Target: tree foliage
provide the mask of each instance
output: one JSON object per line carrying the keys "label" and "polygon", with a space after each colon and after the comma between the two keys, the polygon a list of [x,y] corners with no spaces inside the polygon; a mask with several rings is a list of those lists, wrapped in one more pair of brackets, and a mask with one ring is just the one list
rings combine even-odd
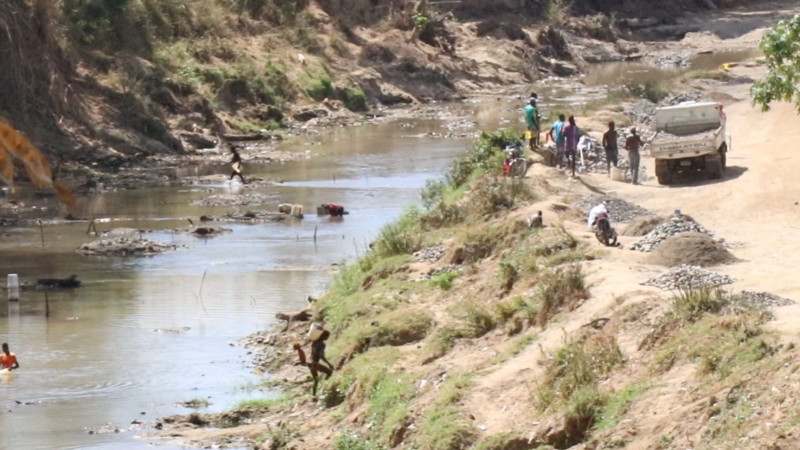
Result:
{"label": "tree foliage", "polygon": [[762,40],[760,47],[766,56],[769,72],[766,78],[755,83],[751,89],[754,104],[761,106],[764,111],[769,110],[771,103],[775,101],[793,101],[800,113],[800,91],[797,86],[800,81],[800,15],[796,15],[790,20],[779,21],[773,28]]}

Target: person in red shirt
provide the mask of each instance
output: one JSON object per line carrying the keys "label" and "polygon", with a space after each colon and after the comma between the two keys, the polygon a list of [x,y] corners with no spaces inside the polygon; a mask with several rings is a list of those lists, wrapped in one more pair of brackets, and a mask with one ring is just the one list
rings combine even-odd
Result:
{"label": "person in red shirt", "polygon": [[9,347],[7,343],[2,343],[2,353],[0,353],[0,369],[7,369],[10,371],[16,369],[20,367],[15,354],[9,351]]}

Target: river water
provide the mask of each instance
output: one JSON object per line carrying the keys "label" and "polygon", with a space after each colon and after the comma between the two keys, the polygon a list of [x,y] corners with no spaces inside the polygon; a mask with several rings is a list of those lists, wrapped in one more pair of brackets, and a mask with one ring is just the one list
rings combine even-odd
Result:
{"label": "river water", "polygon": [[[303,308],[306,295],[321,295],[331,283],[331,266],[361,254],[383,225],[398,216],[405,206],[418,201],[420,189],[428,179],[439,177],[467,144],[469,139],[424,139],[407,135],[447,131],[440,120],[421,120],[335,129],[320,136],[296,138],[285,146],[303,156],[300,160],[279,165],[247,166],[248,172],[284,182],[261,190],[275,200],[263,209],[276,210],[279,202],[302,203],[308,213],[302,221],[257,225],[227,225],[233,232],[207,241],[169,231],[187,225],[186,218],[225,210],[192,206],[190,202],[215,193],[237,192],[237,184],[182,188],[160,187],[113,193],[80,199],[74,214],[83,217],[102,217],[111,220],[100,224],[100,230],[121,227],[161,230],[146,237],[187,246],[174,252],[146,258],[102,258],[77,255],[74,250],[88,239],[85,222],[44,226],[45,247],[38,227],[4,228],[0,237],[0,274],[18,273],[22,279],[76,275],[84,282],[78,290],[56,293],[24,292],[20,302],[0,301],[0,337],[18,356],[22,368],[9,377],[0,377],[0,447],[27,449],[85,448],[142,448],[150,444],[131,431],[131,421],[151,421],[168,414],[192,412],[176,403],[201,397],[212,404],[204,411],[223,411],[246,399],[276,395],[254,388],[264,378],[247,370],[245,350],[230,344],[272,323],[275,312]],[[316,217],[315,206],[325,202],[342,203],[351,213],[342,221]],[[463,105],[470,119],[496,124],[500,118],[482,113],[483,106]],[[91,428],[107,425],[121,429],[119,433],[88,433]],[[315,227],[319,228],[316,244],[312,238]]]}

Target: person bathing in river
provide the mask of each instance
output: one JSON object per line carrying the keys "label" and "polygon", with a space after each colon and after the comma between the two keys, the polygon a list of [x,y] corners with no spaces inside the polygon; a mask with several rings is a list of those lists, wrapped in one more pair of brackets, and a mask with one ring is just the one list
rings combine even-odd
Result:
{"label": "person bathing in river", "polygon": [[2,353],[0,353],[0,370],[5,369],[9,370],[9,371],[17,369],[20,367],[17,359],[15,354],[10,352],[9,347],[7,343],[2,343]]}
{"label": "person bathing in river", "polygon": [[243,184],[246,184],[242,174],[242,163],[241,156],[235,148],[231,147],[232,158],[231,163],[232,168],[232,172],[229,178],[230,181],[236,176],[238,176]]}
{"label": "person bathing in river", "polygon": [[[326,359],[325,355],[326,341],[330,335],[329,331],[324,330],[316,340],[312,341],[311,350],[311,362],[307,362],[305,353],[301,345],[296,343],[293,347],[298,353],[299,361],[300,365],[304,365],[308,367],[311,373],[313,381],[312,395],[316,397],[318,382],[318,372],[322,372],[326,375],[326,379],[330,377],[334,369],[333,365]],[[320,363],[322,361],[326,363],[327,367]]]}

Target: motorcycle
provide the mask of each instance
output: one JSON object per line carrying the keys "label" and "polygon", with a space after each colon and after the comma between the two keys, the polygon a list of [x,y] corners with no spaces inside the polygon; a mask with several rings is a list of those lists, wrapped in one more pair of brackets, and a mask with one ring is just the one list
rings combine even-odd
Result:
{"label": "motorcycle", "polygon": [[522,156],[522,147],[520,143],[516,143],[516,145],[511,145],[506,147],[505,152],[507,156],[504,165],[504,174],[509,175],[513,178],[523,178],[528,169],[527,164],[527,159]]}
{"label": "motorcycle", "polygon": [[596,217],[594,227],[595,235],[599,242],[603,243],[606,246],[616,246],[617,242],[617,234],[611,225],[607,214],[601,214]]}

